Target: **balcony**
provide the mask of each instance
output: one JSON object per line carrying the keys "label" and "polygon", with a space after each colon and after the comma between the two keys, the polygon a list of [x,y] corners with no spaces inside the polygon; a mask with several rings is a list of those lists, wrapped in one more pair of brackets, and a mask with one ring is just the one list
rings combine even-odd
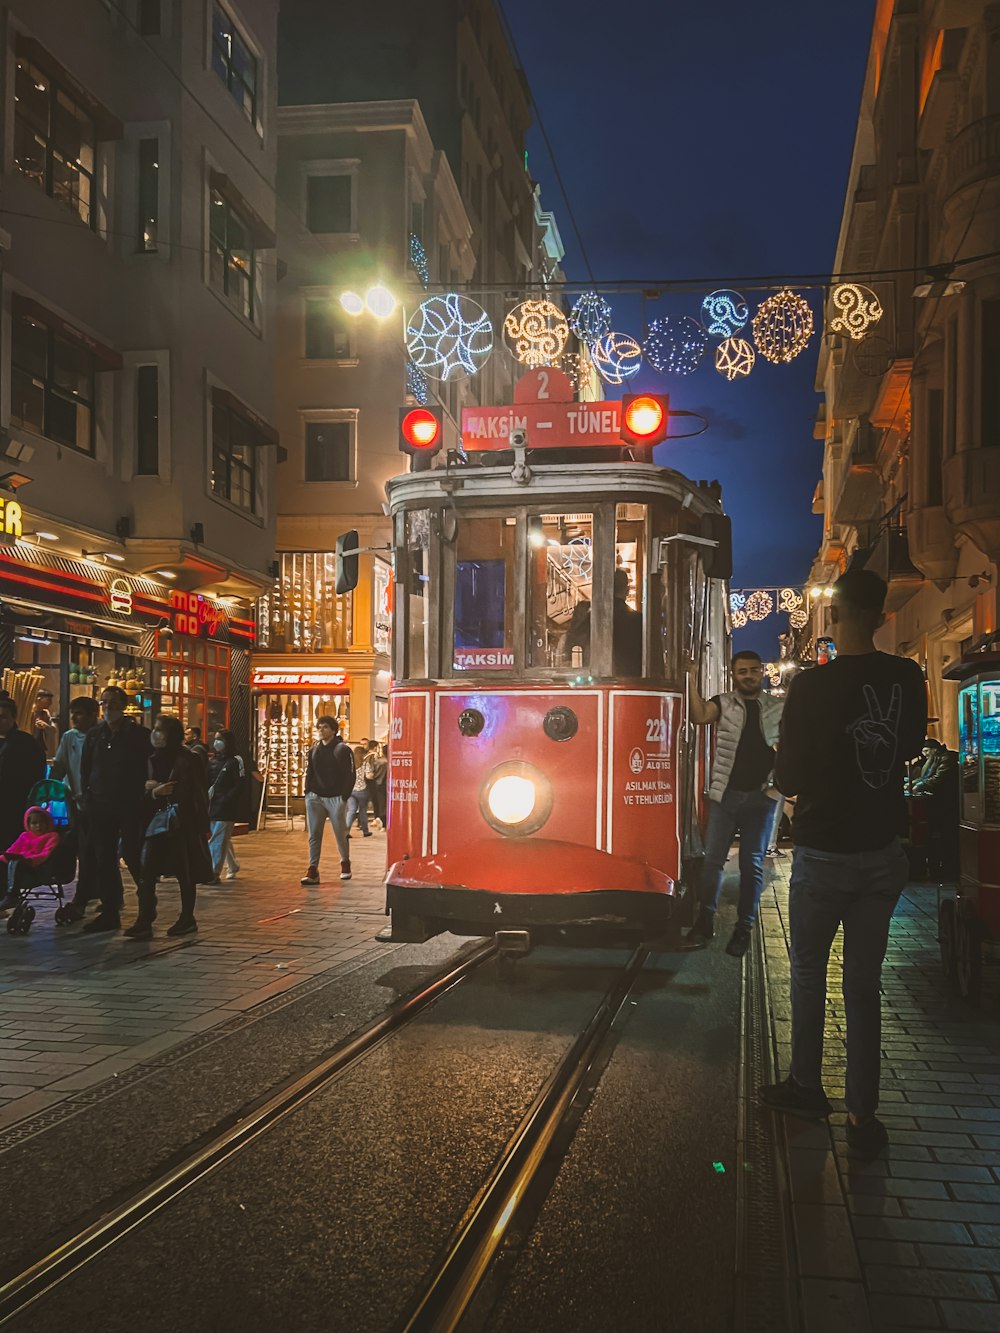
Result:
{"label": "balcony", "polygon": [[962,451],[946,460],[943,471],[945,506],[950,523],[966,536],[993,562],[1000,560],[1000,447],[981,447]]}
{"label": "balcony", "polygon": [[923,575],[910,559],[907,531],[906,527],[889,527],[883,529],[876,540],[865,567],[879,574],[888,586],[885,608],[886,613],[893,613],[912,597],[924,580]]}
{"label": "balcony", "polygon": [[995,176],[1000,176],[1000,114],[980,119],[967,126],[956,135],[949,148],[947,181],[947,196],[951,197],[961,190]]}
{"label": "balcony", "polygon": [[842,474],[840,488],[832,507],[831,518],[837,524],[855,525],[870,519],[881,498],[882,483],[877,464],[878,441],[875,433],[867,423],[861,422],[857,427]]}
{"label": "balcony", "polygon": [[814,493],[812,503],[812,513],[816,515],[822,515],[825,509],[824,480],[821,478],[817,483]]}
{"label": "balcony", "polygon": [[958,553],[955,547],[955,532],[943,505],[911,508],[907,516],[910,557],[927,578],[933,581],[943,590],[953,577],[957,566]]}

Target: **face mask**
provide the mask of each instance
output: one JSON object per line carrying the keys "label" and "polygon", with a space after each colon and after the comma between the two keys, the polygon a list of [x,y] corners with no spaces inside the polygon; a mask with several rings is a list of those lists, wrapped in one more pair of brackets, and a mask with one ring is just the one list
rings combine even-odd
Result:
{"label": "face mask", "polygon": [[225,750],[225,742],[221,740],[217,739],[213,743],[213,747],[216,752],[221,753]]}
{"label": "face mask", "polygon": [[162,733],[156,730],[151,733],[151,743],[156,748],[165,748],[167,743],[167,737]]}

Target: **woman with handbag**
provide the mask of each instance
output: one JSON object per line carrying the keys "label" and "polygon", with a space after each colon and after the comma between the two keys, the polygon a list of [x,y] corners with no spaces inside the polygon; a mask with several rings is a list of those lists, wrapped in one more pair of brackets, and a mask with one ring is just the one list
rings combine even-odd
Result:
{"label": "woman with handbag", "polygon": [[156,885],[161,876],[175,877],[180,885],[181,914],[166,933],[173,937],[198,931],[194,913],[197,883],[211,878],[212,872],[208,844],[208,804],[203,765],[198,757],[184,747],[184,728],[177,718],[164,715],[157,717],[151,736],[154,749],[149,761],[146,800],[147,821],[141,856],[139,884],[139,914],[134,924],[123,933],[136,941],[152,939],[157,904]]}

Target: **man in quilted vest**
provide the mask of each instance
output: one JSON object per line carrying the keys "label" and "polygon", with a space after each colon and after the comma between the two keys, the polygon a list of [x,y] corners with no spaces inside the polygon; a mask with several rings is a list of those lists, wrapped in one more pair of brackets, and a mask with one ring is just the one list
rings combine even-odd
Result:
{"label": "man in quilted vest", "polygon": [[740,837],[739,855],[740,885],[737,923],[726,950],[729,955],[740,958],[749,947],[763,884],[763,861],[777,796],[771,784],[783,701],[762,693],[763,667],[759,655],[747,649],[734,654],[732,669],[734,689],[704,701],[698,690],[696,667],[688,667],[690,720],[697,726],[718,724],[709,795],[709,813],[698,917],[689,939],[706,943],[713,939],[725,865],[736,834]]}

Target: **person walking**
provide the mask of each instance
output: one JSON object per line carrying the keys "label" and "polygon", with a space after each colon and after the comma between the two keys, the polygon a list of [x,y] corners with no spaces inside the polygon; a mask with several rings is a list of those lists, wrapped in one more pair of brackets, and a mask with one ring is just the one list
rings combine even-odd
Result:
{"label": "person walking", "polygon": [[72,701],[69,708],[70,728],[62,735],[49,771],[50,778],[62,781],[69,791],[75,807],[78,862],[77,878],[73,899],[63,907],[63,920],[72,922],[83,919],[87,905],[96,895],[92,854],[86,831],[86,817],[81,769],[84,745],[87,734],[98,724],[100,712],[98,702],[90,696],[80,696]]}
{"label": "person walking", "polygon": [[704,701],[699,692],[695,665],[688,667],[690,719],[697,726],[719,723],[709,794],[709,809],[698,918],[688,937],[695,942],[713,939],[725,865],[737,832],[740,837],[739,855],[740,885],[737,923],[725,951],[732,956],[741,957],[749,947],[763,884],[763,860],[774,815],[776,794],[771,787],[776,744],[783,700],[762,693],[763,665],[758,653],[743,649],[732,657],[733,690]]}
{"label": "person walking", "polygon": [[82,928],[86,933],[119,930],[124,891],[119,862],[122,858],[138,887],[143,830],[144,787],[151,748],[150,733],[139,724],[131,721],[124,712],[129,698],[121,687],[108,685],[99,697],[104,719],[86,734],[81,758],[80,777],[85,816],[85,840],[93,874],[92,893],[102,899],[102,911]]}
{"label": "person walking", "polygon": [[21,834],[28,795],[34,785],[45,777],[46,763],[42,750],[34,736],[18,728],[16,703],[9,695],[0,698],[0,848],[10,847]]}
{"label": "person walking", "polygon": [[229,729],[221,729],[215,733],[212,755],[209,760],[209,791],[210,849],[213,868],[212,884],[221,882],[224,868],[228,871],[226,878],[230,881],[236,878],[240,868],[232,846],[233,832],[245,783],[245,770],[242,760],[236,752],[233,734]]}
{"label": "person walking", "polygon": [[872,637],[881,621],[887,584],[870,569],[846,572],[834,585],[830,612],[837,649],[836,660],[795,677],[787,695],[777,759],[777,781],[782,791],[797,797],[792,829],[794,848],[789,897],[791,952],[792,1049],[789,1077],[761,1090],[761,1102],[770,1109],[809,1119],[824,1119],[832,1110],[823,1087],[822,1068],[828,961],[835,933],[843,925],[843,990],[847,1022],[846,1125],[848,1154],[870,1160],[889,1142],[886,1129],[878,1119],[881,1051],[881,974],[892,916],[908,875],[908,862],[899,838],[906,828],[904,765],[922,749],[927,717],[924,676],[916,662],[876,651]]}
{"label": "person walking", "polygon": [[197,883],[211,878],[211,859],[208,847],[208,805],[200,758],[185,747],[183,727],[177,718],[161,714],[156,720],[151,735],[152,752],[149,757],[143,811],[145,821],[138,888],[139,910],[136,921],[123,934],[134,940],[150,940],[157,914],[156,886],[159,878],[176,877],[180,888],[181,910],[177,921],[165,932],[173,938],[198,931],[195,913]]}
{"label": "person walking", "polygon": [[388,752],[387,742],[380,747],[375,743],[368,756],[368,771],[366,775],[366,784],[375,815],[384,830],[387,826],[387,797]]}
{"label": "person walking", "polygon": [[337,719],[323,715],[317,721],[318,740],[311,749],[308,757],[305,786],[306,816],[309,845],[309,867],[299,883],[311,886],[319,884],[319,865],[325,825],[328,819],[334,832],[341,858],[340,879],[349,881],[352,876],[347,825],[346,804],[355,787],[355,763],[352,751],[340,736]]}
{"label": "person walking", "polygon": [[52,708],[54,700],[53,692],[44,687],[37,692],[33,721],[34,736],[48,763],[54,758],[59,742],[59,728],[52,718]]}
{"label": "person walking", "polygon": [[368,807],[369,797],[367,776],[368,768],[367,756],[359,745],[353,752],[355,767],[355,781],[353,790],[347,801],[346,821],[348,834],[356,820],[364,837],[371,837],[368,820]]}

